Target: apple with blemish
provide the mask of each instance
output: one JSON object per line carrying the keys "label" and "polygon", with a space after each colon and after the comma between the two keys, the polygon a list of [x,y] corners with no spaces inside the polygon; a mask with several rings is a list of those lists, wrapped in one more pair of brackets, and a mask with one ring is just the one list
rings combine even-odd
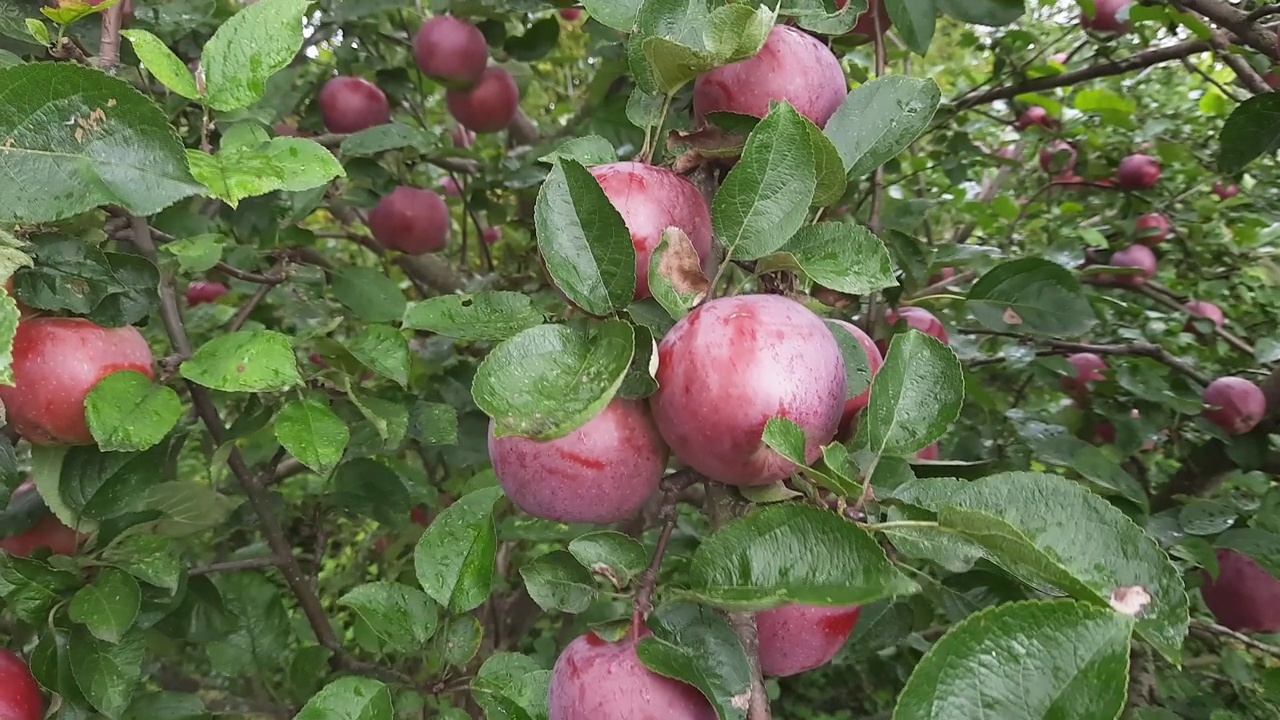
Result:
{"label": "apple with blemish", "polygon": [[1157,183],[1161,175],[1161,166],[1156,159],[1148,155],[1140,153],[1136,153],[1127,156],[1121,160],[1117,168],[1116,181],[1119,187],[1126,190],[1145,190],[1153,188]]}
{"label": "apple with blemish", "polygon": [[1139,272],[1112,275],[1111,281],[1118,285],[1133,287],[1141,285],[1156,274],[1157,260],[1152,250],[1147,246],[1140,244],[1133,244],[1113,254],[1109,261],[1111,266],[1134,268]]}
{"label": "apple with blemish", "polygon": [[856,624],[860,611],[860,606],[832,607],[803,604],[790,604],[757,613],[756,618],[761,670],[767,676],[786,677],[817,668],[829,662],[843,646]]}
{"label": "apple with blemish", "polygon": [[452,88],[446,92],[446,105],[451,116],[474,133],[495,133],[507,128],[515,117],[519,106],[519,89],[510,74],[502,67],[492,66],[485,69],[478,81],[470,89]]}
{"label": "apple with blemish", "polygon": [[702,126],[708,113],[729,112],[762,118],[768,113],[770,101],[787,101],[801,114],[820,127],[824,126],[844,100],[848,92],[847,82],[839,61],[828,47],[812,35],[785,25],[775,25],[758,54],[748,59],[712,70],[698,77],[694,83],[693,102],[695,126]]}
{"label": "apple with blemish", "polygon": [[1104,380],[1106,376],[1102,373],[1109,368],[1103,357],[1087,351],[1070,355],[1066,359],[1073,369],[1074,374],[1064,376],[1060,379],[1060,383],[1064,390],[1074,396],[1083,396],[1088,394],[1090,383]]}
{"label": "apple with blemish", "polygon": [[1094,0],[1094,12],[1092,16],[1082,8],[1080,22],[1083,28],[1100,33],[1113,34],[1126,33],[1129,29],[1128,18],[1128,9],[1134,4],[1135,0]]}
{"label": "apple with blemish", "polygon": [[836,433],[845,405],[845,366],[835,336],[823,320],[799,303],[778,295],[747,295],[719,298],[700,305],[673,326],[659,345],[656,378],[660,387],[649,399],[659,431],[679,459],[715,481],[740,486],[769,484],[787,477],[796,470],[796,465],[768,447],[762,439],[767,420],[778,415],[792,422],[804,432],[806,462],[813,462]]}
{"label": "apple with blemish", "polygon": [[400,186],[380,201],[368,215],[368,226],[375,240],[385,248],[413,255],[417,255],[441,251],[446,245],[450,234],[451,220],[447,205],[437,193],[425,189]]}
{"label": "apple with blemish", "polygon": [[1157,245],[1167,239],[1171,233],[1171,223],[1162,213],[1154,212],[1142,215],[1136,220],[1134,233],[1136,241],[1150,247]]}
{"label": "apple with blemish", "polygon": [[883,365],[883,357],[872,338],[860,328],[850,323],[840,320],[830,321],[845,330],[853,336],[865,353],[868,361],[869,370],[867,378],[867,388],[857,396],[847,399],[845,402],[837,437],[848,437],[852,435],[853,424],[859,412],[869,404],[870,384],[871,380]]}
{"label": "apple with blemish", "polygon": [[516,506],[534,517],[564,522],[612,523],[630,517],[654,494],[666,467],[668,451],[643,401],[615,398],[600,413],[564,437],[543,441],[513,435],[495,436],[496,423],[490,423],[488,444],[490,458],[496,475],[506,494]]}
{"label": "apple with blemish", "polygon": [[637,638],[630,632],[619,642],[610,642],[590,632],[577,638],[562,651],[552,670],[548,695],[548,720],[609,720],[615,718],[629,720],[717,720],[717,713],[700,691],[690,685],[653,673],[639,659],[636,652]]}
{"label": "apple with blemish", "polygon": [[390,106],[384,93],[377,85],[363,78],[350,76],[337,76],[326,82],[319,94],[319,103],[325,127],[332,133],[354,133],[390,122]]}
{"label": "apple with blemish", "polygon": [[1219,624],[1237,632],[1280,633],[1280,581],[1248,556],[1234,549],[1217,548],[1215,552],[1218,564],[1218,572],[1215,578],[1206,570],[1202,570],[1203,582],[1201,596]]}
{"label": "apple with blemish", "polygon": [[13,652],[0,648],[0,720],[41,720],[44,714],[43,700],[40,689],[27,664]]}
{"label": "apple with blemish", "polygon": [[427,19],[420,27],[414,38],[413,47],[414,60],[422,73],[449,88],[472,88],[480,81],[488,63],[488,44],[483,34],[473,23],[446,14]]}
{"label": "apple with blemish", "polygon": [[1194,318],[1210,320],[1216,328],[1222,328],[1225,322],[1224,312],[1216,305],[1208,301],[1192,300],[1182,306],[1193,318],[1187,320],[1184,326],[1185,331],[1195,334],[1200,334],[1195,322]]}
{"label": "apple with blemish", "polygon": [[208,303],[214,303],[229,292],[227,286],[218,282],[200,280],[191,282],[188,286],[186,292],[186,301],[189,306],[195,306]]}
{"label": "apple with blemish", "polygon": [[1231,435],[1241,435],[1250,431],[1265,417],[1267,409],[1267,401],[1263,390],[1249,380],[1233,376],[1228,376],[1215,379],[1203,391],[1202,400],[1207,407],[1203,413],[1206,419],[1218,426]]}

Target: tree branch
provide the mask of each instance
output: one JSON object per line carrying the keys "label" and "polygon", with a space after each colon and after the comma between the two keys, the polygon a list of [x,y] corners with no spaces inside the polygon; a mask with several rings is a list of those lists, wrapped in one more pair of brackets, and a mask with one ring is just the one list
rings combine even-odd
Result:
{"label": "tree branch", "polygon": [[641,626],[653,609],[652,598],[661,564],[678,516],[677,503],[681,492],[693,484],[705,480],[702,476],[690,469],[683,469],[672,474],[662,480],[663,497],[658,516],[662,523],[660,534],[649,565],[641,577],[634,597],[632,631],[638,639]]}
{"label": "tree branch", "polygon": [[231,572],[244,570],[268,568],[278,566],[275,557],[256,557],[246,559],[212,564],[193,568],[188,572],[188,576],[196,576],[212,574],[223,572]]}
{"label": "tree branch", "polygon": [[1194,617],[1191,621],[1191,629],[1205,635],[1226,638],[1239,643],[1253,650],[1258,651],[1276,658],[1280,658],[1280,648],[1257,640],[1247,635],[1218,624]]}
{"label": "tree branch", "polygon": [[1016,333],[972,328],[962,328],[957,330],[960,334],[1013,338],[1024,344],[1039,344],[1061,352],[1089,352],[1101,355],[1125,355],[1147,357],[1167,366],[1201,385],[1207,385],[1212,381],[1209,376],[1197,370],[1189,364],[1175,357],[1161,346],[1150,343],[1140,342],[1106,345],[1070,342],[1037,338]]}
{"label": "tree branch", "polygon": [[124,2],[119,2],[101,13],[100,61],[102,69],[109,73],[114,74],[119,64],[120,34],[123,23]]}
{"label": "tree branch", "polygon": [[1234,35],[1242,43],[1273,59],[1277,58],[1277,40],[1275,32],[1266,30],[1250,21],[1249,14],[1219,0],[1179,0],[1179,4],[1189,10],[1201,15]]}

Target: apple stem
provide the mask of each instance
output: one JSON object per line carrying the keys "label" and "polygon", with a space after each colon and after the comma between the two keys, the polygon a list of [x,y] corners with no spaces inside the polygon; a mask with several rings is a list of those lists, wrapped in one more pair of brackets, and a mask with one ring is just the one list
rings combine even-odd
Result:
{"label": "apple stem", "polygon": [[631,631],[635,640],[639,639],[642,625],[653,609],[652,600],[657,578],[678,514],[677,502],[680,492],[705,478],[691,469],[682,469],[663,479],[661,484],[663,495],[657,519],[663,521],[658,540],[649,565],[641,577],[634,596],[632,626]]}

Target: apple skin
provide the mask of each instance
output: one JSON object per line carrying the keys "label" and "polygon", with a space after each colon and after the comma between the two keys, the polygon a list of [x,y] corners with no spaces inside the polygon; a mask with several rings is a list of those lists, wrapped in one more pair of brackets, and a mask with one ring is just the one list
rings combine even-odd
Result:
{"label": "apple skin", "polygon": [[470,148],[474,143],[476,138],[476,134],[461,124],[455,124],[450,134],[453,145],[459,148]]}
{"label": "apple skin", "polygon": [[9,650],[0,649],[0,720],[41,720],[44,714],[43,701],[40,689],[34,677],[25,662]]}
{"label": "apple skin", "polygon": [[1078,152],[1071,144],[1061,140],[1056,140],[1042,149],[1039,154],[1039,164],[1043,171],[1052,174],[1070,174],[1074,173],[1078,158]]}
{"label": "apple skin", "polygon": [[489,55],[487,42],[482,32],[472,23],[452,16],[442,15],[428,18],[420,27],[414,38],[413,49],[414,60],[422,73],[447,87],[456,88],[472,88],[479,82],[487,66]]}
{"label": "apple skin", "polygon": [[1213,186],[1213,193],[1221,200],[1226,200],[1234,197],[1238,195],[1240,191],[1239,185],[1235,184],[1225,185],[1220,182],[1215,182]]}
{"label": "apple skin", "polygon": [[1052,61],[1062,65],[1065,65],[1069,61],[1070,57],[1068,53],[1057,53],[1049,57]]}
{"label": "apple skin", "polygon": [[446,197],[457,198],[461,196],[461,190],[457,182],[450,176],[445,176],[438,184]]}
{"label": "apple skin", "polygon": [[640,300],[651,296],[648,280],[651,255],[661,242],[663,230],[674,225],[685,232],[702,262],[703,272],[710,275],[715,257],[711,251],[713,236],[710,212],[703,194],[686,178],[665,168],[642,163],[626,161],[595,166],[589,169],[628,228],[636,255],[636,288],[634,298]]}
{"label": "apple skin", "polygon": [[485,229],[482,234],[483,241],[487,244],[493,244],[497,242],[501,239],[502,233],[501,228],[491,226]]}
{"label": "apple skin", "polygon": [[1130,28],[1128,23],[1119,19],[1118,15],[1122,9],[1133,4],[1134,0],[1095,0],[1095,11],[1094,16],[1090,17],[1082,10],[1080,21],[1082,27],[1086,29],[1101,33],[1113,33],[1117,34],[1127,32]]}
{"label": "apple skin", "polygon": [[338,76],[327,81],[319,93],[319,103],[325,127],[332,133],[353,133],[390,122],[390,106],[384,93],[377,85],[363,78],[350,76]]}
{"label": "apple skin", "polygon": [[1083,396],[1088,394],[1089,390],[1088,385],[1093,382],[1105,380],[1104,372],[1109,367],[1102,357],[1094,353],[1083,352],[1070,355],[1065,359],[1073,366],[1075,371],[1074,375],[1063,376],[1060,380],[1060,384],[1066,392],[1074,396]]}
{"label": "apple skin", "polygon": [[1252,382],[1241,377],[1227,376],[1216,379],[1207,386],[1202,395],[1202,399],[1205,405],[1210,406],[1203,411],[1205,417],[1231,435],[1245,434],[1254,428],[1266,414],[1267,402],[1264,392]]}
{"label": "apple skin", "polygon": [[916,459],[923,461],[936,461],[939,459],[940,451],[939,445],[935,442],[924,448],[916,453]]}
{"label": "apple skin", "polygon": [[768,676],[787,677],[819,667],[830,661],[843,646],[856,624],[860,611],[860,606],[831,607],[803,604],[790,604],[757,613],[755,617],[759,642],[759,655],[762,672]]}
{"label": "apple skin", "polygon": [[666,334],[658,348],[657,391],[649,398],[657,426],[672,451],[685,463],[716,481],[739,486],[768,484],[790,476],[796,466],[763,443],[762,436],[767,420],[781,415],[805,431],[805,460],[812,463],[835,434],[843,412],[846,386],[844,362],[832,331],[817,315],[790,299],[774,295],[745,295],[715,299],[695,308]]}
{"label": "apple skin", "polygon": [[[1216,305],[1210,302],[1199,300],[1192,300],[1182,306],[1188,313],[1196,318],[1201,318],[1211,320],[1216,328],[1222,328],[1225,322],[1224,312]],[[1200,334],[1193,320],[1189,319],[1184,326],[1185,331],[1195,334]]]}
{"label": "apple skin", "polygon": [[[884,0],[869,0],[867,11],[860,15],[854,27],[849,31],[848,35],[856,35],[871,38],[875,36],[877,28],[876,22],[879,17],[879,25],[878,29],[881,36],[893,26],[892,20],[889,16],[884,5]],[[836,0],[836,9],[843,9],[847,4],[848,0]]]}
{"label": "apple skin", "polygon": [[1148,155],[1137,153],[1124,157],[1118,165],[1116,176],[1117,183],[1120,188],[1128,190],[1144,190],[1154,188],[1161,175],[1161,167],[1157,160]]}
{"label": "apple skin", "polygon": [[475,133],[496,133],[508,127],[514,118],[519,107],[519,90],[514,80],[504,68],[492,66],[485,69],[479,81],[470,89],[450,88],[446,94],[447,109],[454,119]]}
{"label": "apple skin", "polygon": [[759,53],[752,58],[712,70],[698,77],[694,84],[693,105],[695,128],[704,125],[707,113],[730,112],[762,118],[767,114],[770,101],[788,101],[797,111],[820,127],[824,126],[847,96],[848,86],[840,62],[826,45],[813,36],[795,28],[784,25],[775,25]]}
{"label": "apple skin", "polygon": [[852,434],[850,431],[858,413],[869,404],[870,381],[883,365],[883,358],[873,339],[865,332],[853,324],[840,320],[831,320],[836,324],[850,333],[857,341],[867,355],[869,366],[868,388],[859,395],[846,400],[842,414],[838,437],[845,437]]}
{"label": "apple skin", "polygon": [[[906,306],[894,309],[890,309],[886,312],[885,319],[886,324],[891,328],[900,320],[904,320],[908,328],[915,329],[933,337],[944,344],[949,344],[949,336],[942,322],[932,313],[922,308],[914,306]],[[881,352],[887,356],[890,338],[886,338],[878,343]]]}
{"label": "apple skin", "polygon": [[451,220],[446,202],[436,193],[425,189],[399,186],[393,192],[382,199],[368,215],[368,226],[375,239],[382,247],[412,255],[418,255],[440,251],[446,246],[451,228]]}
{"label": "apple skin", "polygon": [[1203,583],[1201,593],[1206,605],[1220,624],[1238,632],[1280,633],[1280,579],[1275,578],[1248,556],[1233,549],[1217,548],[1215,552],[1220,572],[1215,580],[1207,571],[1202,570]]}
{"label": "apple skin", "polygon": [[576,8],[564,8],[559,11],[559,15],[566,21],[570,23],[576,22],[582,17],[583,9],[574,7]]}
{"label": "apple skin", "polygon": [[935,285],[950,280],[955,277],[956,272],[953,267],[948,266],[943,268],[936,274],[930,276],[928,280],[928,285]]}
{"label": "apple skin", "polygon": [[495,422],[490,422],[488,448],[495,473],[506,494],[516,506],[535,517],[563,522],[613,523],[630,517],[655,493],[667,463],[668,451],[643,401],[615,398],[596,416],[564,437],[549,441],[540,441],[518,436],[494,437]]}
{"label": "apple skin", "polygon": [[87,394],[104,377],[117,371],[133,370],[153,379],[153,355],[144,338],[135,327],[105,328],[81,318],[36,317],[19,322],[13,343],[13,364],[14,385],[0,385],[0,398],[8,412],[8,421],[21,436],[38,445],[61,444],[82,445],[95,443],[87,425],[84,405]]}
{"label": "apple skin", "polygon": [[[636,633],[628,632],[620,642],[609,642],[590,632],[570,643],[559,656],[552,671],[548,699],[548,720],[604,720],[615,718],[630,720],[716,720],[717,714],[701,692],[692,686],[657,674],[645,667],[636,654]],[[650,633],[641,631],[642,638]]]}
{"label": "apple skin", "polygon": [[1162,214],[1153,212],[1140,216],[1135,223],[1135,238],[1139,243],[1152,247],[1164,241],[1171,235],[1171,225],[1168,219]]}
{"label": "apple skin", "polygon": [[194,306],[202,304],[215,302],[229,292],[227,286],[221,283],[208,281],[194,281],[188,285],[186,292],[186,299],[188,306]]}
{"label": "apple skin", "polygon": [[1141,269],[1140,273],[1126,274],[1117,274],[1111,279],[1114,284],[1131,287],[1135,287],[1143,284],[1149,279],[1155,275],[1157,264],[1156,257],[1150,248],[1141,244],[1134,244],[1113,254],[1109,261],[1110,265],[1121,267],[1131,267]]}
{"label": "apple skin", "polygon": [[1024,131],[1033,126],[1039,126],[1050,130],[1056,128],[1058,124],[1056,120],[1052,117],[1046,109],[1040,106],[1030,106],[1022,112],[1014,123],[1014,127],[1020,131]]}

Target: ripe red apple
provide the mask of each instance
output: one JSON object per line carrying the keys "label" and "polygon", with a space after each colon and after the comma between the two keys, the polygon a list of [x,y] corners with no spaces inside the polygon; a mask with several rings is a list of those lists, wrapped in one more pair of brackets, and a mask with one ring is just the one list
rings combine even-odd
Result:
{"label": "ripe red apple", "polygon": [[461,124],[455,124],[451,132],[451,139],[455,147],[462,148],[470,148],[473,144],[476,138],[476,134]]}
{"label": "ripe red apple", "polygon": [[479,81],[470,89],[450,88],[445,95],[449,113],[460,123],[476,133],[496,133],[508,127],[515,116],[519,105],[519,90],[514,80],[506,70],[500,67],[493,66],[485,69]]}
{"label": "ripe red apple", "polygon": [[123,370],[133,370],[153,378],[153,356],[144,338],[135,327],[103,328],[85,319],[71,318],[38,317],[21,321],[14,336],[12,367],[15,385],[0,385],[0,400],[7,410],[9,423],[32,444],[92,444],[94,440],[87,426],[84,403],[88,392],[108,374]]}
{"label": "ripe red apple", "polygon": [[873,339],[865,332],[853,324],[840,320],[832,320],[836,324],[846,330],[855,338],[866,354],[869,366],[868,387],[858,396],[846,400],[842,414],[840,426],[837,437],[845,437],[851,434],[852,426],[858,413],[869,404],[870,381],[883,364],[883,358]]}
{"label": "ripe red apple", "polygon": [[835,337],[821,319],[799,303],[777,295],[746,295],[718,298],[697,307],[673,327],[659,344],[657,378],[660,387],[649,399],[659,431],[678,458],[715,481],[740,486],[770,484],[791,475],[796,466],[765,445],[761,439],[767,420],[780,415],[805,431],[805,460],[812,462],[837,431],[845,401],[845,368]]}
{"label": "ripe red apple", "polygon": [[536,517],[564,522],[612,523],[631,517],[656,490],[666,467],[668,452],[646,407],[641,401],[615,398],[595,417],[564,437],[545,442],[517,436],[494,437],[492,421],[489,432],[489,454],[496,475],[506,494],[517,507]]}
{"label": "ripe red apple", "polygon": [[355,133],[390,121],[390,107],[384,92],[373,83],[363,78],[350,76],[337,76],[326,82],[319,95],[319,103],[325,127],[332,133]]}
{"label": "ripe red apple", "polygon": [[223,283],[199,280],[189,284],[186,291],[186,301],[189,306],[215,302],[230,291]]}
{"label": "ripe red apple", "polygon": [[39,687],[25,662],[9,650],[0,649],[0,720],[41,720],[44,714],[43,701]]}
{"label": "ripe red apple", "polygon": [[1205,417],[1231,435],[1239,435],[1250,432],[1266,414],[1267,402],[1264,392],[1251,381],[1240,377],[1228,376],[1214,380],[1206,387],[1202,396],[1203,403],[1208,406],[1203,413]]}
{"label": "ripe red apple", "polygon": [[443,15],[430,18],[423,23],[414,38],[413,51],[415,62],[422,73],[450,88],[472,88],[479,82],[488,64],[488,45],[483,33],[472,23],[452,16]]}
{"label": "ripe red apple", "polygon": [[1239,185],[1235,184],[1225,185],[1220,182],[1215,182],[1213,186],[1213,193],[1221,200],[1226,200],[1234,197],[1238,195],[1240,191]]}
{"label": "ripe red apple", "polygon": [[1048,129],[1053,129],[1057,127],[1058,123],[1049,113],[1044,107],[1032,105],[1023,111],[1015,122],[1014,127],[1020,131],[1024,131],[1033,126],[1038,126]]}
{"label": "ripe red apple", "polygon": [[[1226,320],[1223,311],[1216,305],[1207,301],[1193,300],[1184,304],[1183,308],[1194,317],[1211,320],[1216,328],[1222,328]],[[1195,334],[1200,334],[1193,320],[1189,319],[1184,326],[1185,331]]]}
{"label": "ripe red apple", "polygon": [[[848,34],[873,38],[878,30],[881,36],[892,27],[893,23],[884,5],[884,0],[869,0],[867,11],[860,15],[855,25]],[[847,4],[848,0],[836,0],[836,9],[843,9]],[[879,23],[877,28],[877,18]]]}
{"label": "ripe red apple", "polygon": [[1060,383],[1065,391],[1074,396],[1087,395],[1089,383],[1106,379],[1103,372],[1108,366],[1102,357],[1094,353],[1083,352],[1070,355],[1065,359],[1074,367],[1075,374],[1061,377]]}
{"label": "ripe red apple", "polygon": [[487,244],[493,244],[500,241],[502,233],[500,227],[486,227],[482,234],[483,241]]}
{"label": "ripe red apple", "polygon": [[937,461],[939,458],[940,449],[938,443],[935,442],[917,452],[915,457],[919,460],[926,461]]}
{"label": "ripe red apple", "polygon": [[1083,28],[1101,33],[1123,33],[1129,31],[1128,16],[1128,8],[1132,5],[1134,0],[1094,0],[1095,12],[1092,17],[1082,11],[1080,22]]}
{"label": "ripe red apple", "polygon": [[559,11],[560,16],[569,23],[573,23],[577,21],[581,18],[583,11],[581,8],[564,8]]}
{"label": "ripe red apple", "polygon": [[548,720],[605,720],[611,718],[624,718],[628,720],[716,720],[717,714],[705,697],[693,686],[654,673],[641,663],[636,653],[636,639],[630,632],[620,642],[608,642],[590,631],[570,643],[559,656],[552,671],[549,691]]}
{"label": "ripe red apple", "polygon": [[382,199],[368,215],[368,226],[375,239],[385,248],[413,255],[440,251],[447,245],[452,221],[445,201],[436,193],[425,189],[399,186],[393,192]]}
{"label": "ripe red apple", "polygon": [[461,190],[458,184],[452,176],[446,176],[441,179],[439,185],[445,196],[452,198],[456,198],[461,196]]}
{"label": "ripe red apple", "polygon": [[422,527],[429,527],[431,520],[424,507],[418,506],[411,509],[410,516],[411,522]]}
{"label": "ripe red apple", "polygon": [[1142,190],[1154,188],[1161,175],[1161,168],[1159,162],[1154,158],[1146,154],[1136,153],[1122,159],[1117,169],[1116,178],[1118,186],[1127,190]]}
{"label": "ripe red apple", "polygon": [[1039,156],[1039,163],[1043,171],[1052,175],[1073,173],[1076,166],[1078,155],[1077,150],[1068,142],[1061,140],[1055,140],[1040,151]]}
{"label": "ripe red apple", "polygon": [[1267,85],[1273,90],[1280,89],[1280,73],[1278,73],[1273,69],[1265,73],[1262,78]]}
{"label": "ripe red apple", "polygon": [[[945,344],[949,344],[949,336],[941,321],[929,311],[915,306],[905,306],[894,309],[890,309],[886,312],[885,319],[887,325],[892,328],[901,320],[905,321],[908,328],[912,328],[931,336]],[[879,345],[881,352],[887,354],[890,339],[886,338]]]}
{"label": "ripe red apple", "polygon": [[1233,549],[1217,548],[1215,552],[1219,568],[1216,579],[1202,569],[1203,583],[1201,593],[1206,605],[1221,625],[1240,632],[1280,633],[1280,580],[1270,574],[1247,555]]}
{"label": "ripe red apple", "polygon": [[802,604],[790,604],[757,613],[756,620],[759,643],[759,655],[762,672],[767,676],[786,677],[817,668],[829,662],[842,647],[854,628],[860,612],[860,606],[830,607]]}
{"label": "ripe red apple", "polygon": [[1118,274],[1114,276],[1113,282],[1119,285],[1134,287],[1139,286],[1155,275],[1157,264],[1156,257],[1150,248],[1141,244],[1134,244],[1113,254],[1109,261],[1111,266],[1137,268],[1141,272],[1129,274]]}
{"label": "ripe red apple", "polygon": [[1140,243],[1152,247],[1170,237],[1171,225],[1168,219],[1162,214],[1154,212],[1141,215],[1135,223],[1135,239]]}
{"label": "ripe red apple", "polygon": [[670,226],[678,227],[687,234],[703,265],[703,271],[710,275],[715,257],[711,251],[713,235],[709,208],[703,194],[686,178],[663,167],[628,161],[595,166],[590,171],[622,218],[629,231],[636,254],[636,300],[651,297],[648,280],[651,255],[661,242],[663,231]]}
{"label": "ripe red apple", "polygon": [[693,100],[695,126],[702,126],[708,113],[729,112],[762,118],[767,114],[770,101],[788,101],[797,111],[820,127],[824,126],[846,97],[848,88],[841,64],[829,48],[815,37],[798,29],[784,25],[775,25],[759,53],[752,58],[715,69],[698,77],[695,82]]}

